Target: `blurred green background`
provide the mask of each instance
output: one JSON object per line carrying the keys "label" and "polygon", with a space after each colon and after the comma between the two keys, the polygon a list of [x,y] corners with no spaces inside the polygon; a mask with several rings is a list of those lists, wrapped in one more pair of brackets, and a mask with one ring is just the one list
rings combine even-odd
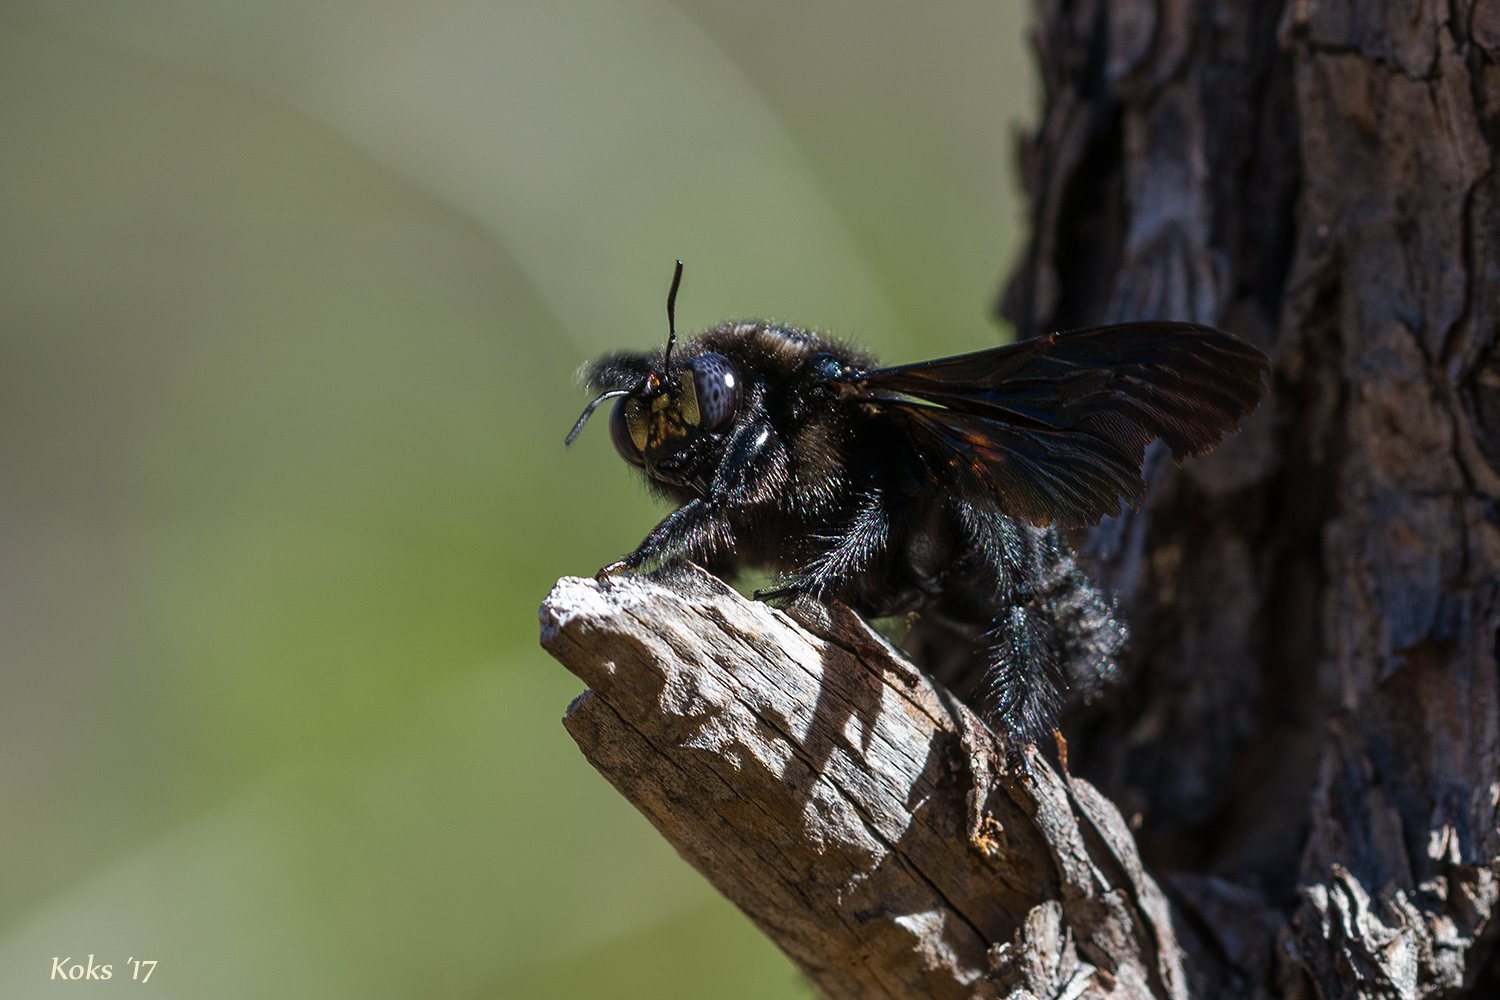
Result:
{"label": "blurred green background", "polygon": [[[857,339],[893,363],[993,345],[1002,334],[985,315],[1019,240],[1012,137],[1036,100],[1021,2],[482,2],[478,0],[39,0],[0,4],[0,996],[54,996],[53,957],[112,964],[113,980],[86,984],[90,994],[141,988],[156,997],[808,997],[794,969],[587,766],[557,721],[580,684],[537,649],[535,608],[558,575],[587,574],[632,547],[660,515],[597,425],[565,452],[561,439],[585,401],[573,372],[602,349],[660,345],[672,260],[687,261],[678,322],[687,331],[730,317],[771,316]],[[132,982],[128,958],[159,961],[149,983]]]}

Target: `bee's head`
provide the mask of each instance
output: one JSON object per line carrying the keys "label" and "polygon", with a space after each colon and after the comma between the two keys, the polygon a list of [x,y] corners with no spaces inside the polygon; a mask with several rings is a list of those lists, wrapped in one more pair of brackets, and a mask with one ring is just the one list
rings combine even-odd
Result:
{"label": "bee's head", "polygon": [[685,362],[672,356],[675,343],[675,298],[683,269],[679,260],[668,297],[669,339],[663,355],[611,354],[592,364],[586,379],[600,394],[587,406],[565,441],[571,445],[596,407],[610,397],[617,399],[610,418],[611,439],[622,458],[656,478],[687,487],[701,475],[705,448],[733,424],[740,396],[740,378],[726,356],[710,352],[698,353]]}

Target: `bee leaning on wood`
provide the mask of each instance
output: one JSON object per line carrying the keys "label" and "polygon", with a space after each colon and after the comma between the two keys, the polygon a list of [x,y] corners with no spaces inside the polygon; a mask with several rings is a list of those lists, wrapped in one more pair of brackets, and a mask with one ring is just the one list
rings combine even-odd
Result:
{"label": "bee leaning on wood", "polygon": [[1188,323],[1140,322],[1054,334],[972,354],[888,368],[840,342],[804,330],[760,322],[728,323],[706,330],[676,349],[674,305],[683,267],[679,261],[668,297],[669,339],[663,353],[605,355],[586,370],[595,397],[566,438],[570,445],[600,402],[617,399],[608,424],[620,456],[644,472],[652,491],[680,505],[630,554],[600,571],[601,575],[687,557],[726,577],[743,564],[782,573],[778,586],[756,597],[838,599],[868,618],[919,612],[905,645],[936,677],[981,711],[1014,750],[1051,730],[1067,691],[1089,693],[1109,677],[1125,634],[1102,595],[1078,568],[1058,529],[1092,525],[1146,499],[1140,470],[1146,446],[1160,437],[1177,460],[1210,450],[1258,405],[1269,361],[1260,351],[1225,332]]}

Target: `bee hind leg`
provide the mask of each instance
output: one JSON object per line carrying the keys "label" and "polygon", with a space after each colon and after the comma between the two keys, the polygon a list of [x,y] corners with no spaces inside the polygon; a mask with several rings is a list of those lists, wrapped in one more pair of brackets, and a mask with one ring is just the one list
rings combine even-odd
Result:
{"label": "bee hind leg", "polygon": [[1062,670],[1061,638],[1055,621],[1032,601],[1025,601],[1001,610],[994,627],[987,636],[991,642],[983,703],[986,719],[1005,740],[1009,756],[1019,757],[1025,745],[1037,743],[1039,738],[1053,730],[1068,685]]}

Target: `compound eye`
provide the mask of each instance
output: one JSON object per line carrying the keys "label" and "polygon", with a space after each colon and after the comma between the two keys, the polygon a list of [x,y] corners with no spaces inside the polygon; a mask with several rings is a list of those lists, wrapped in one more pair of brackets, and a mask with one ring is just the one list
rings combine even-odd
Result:
{"label": "compound eye", "polygon": [[618,400],[613,407],[609,422],[610,437],[618,453],[630,464],[638,468],[645,468],[645,462],[641,450],[635,445],[627,419],[626,405],[634,401],[629,396]]}
{"label": "compound eye", "polygon": [[699,413],[700,429],[714,433],[722,430],[733,422],[739,399],[740,390],[739,377],[725,356],[715,353],[704,353],[690,363]]}
{"label": "compound eye", "polygon": [[809,376],[816,383],[836,382],[843,377],[843,366],[835,356],[825,352],[819,352],[808,359],[806,365]]}

